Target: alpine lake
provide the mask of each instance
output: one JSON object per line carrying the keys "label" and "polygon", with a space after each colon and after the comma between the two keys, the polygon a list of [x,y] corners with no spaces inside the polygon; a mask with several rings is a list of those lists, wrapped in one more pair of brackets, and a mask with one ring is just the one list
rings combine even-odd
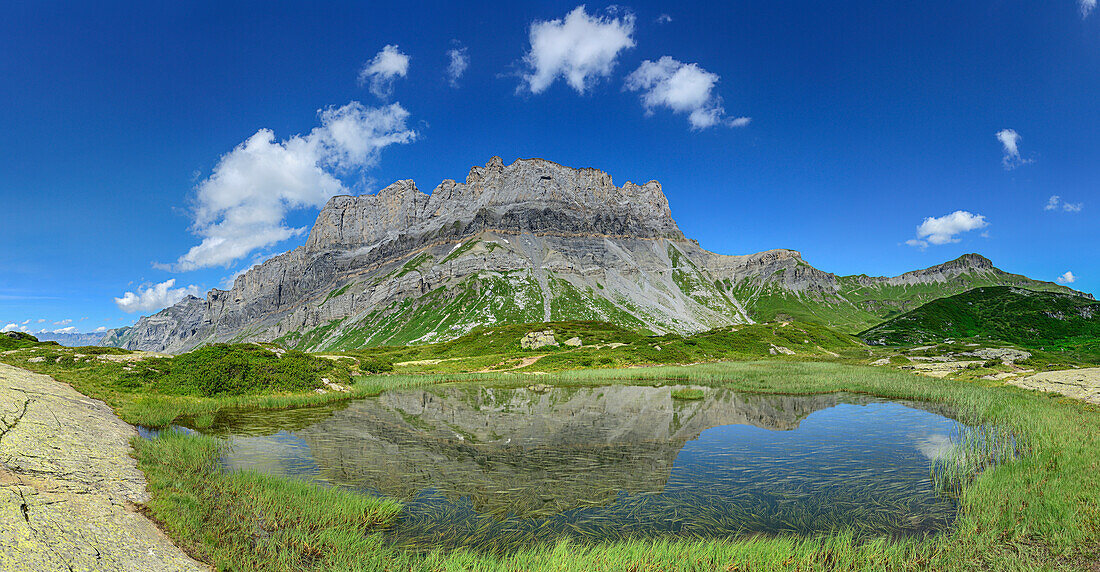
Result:
{"label": "alpine lake", "polygon": [[468,384],[446,384],[413,389],[390,390],[380,395],[329,406],[277,411],[223,412],[202,432],[228,441],[221,461],[227,469],[248,469],[394,499],[404,503],[398,522],[385,532],[394,543],[415,550],[467,547],[499,553],[567,538],[594,543],[643,538],[718,538],[782,534],[813,535],[848,530],[867,536],[929,536],[949,528],[959,508],[956,496],[936,485],[931,470],[968,428],[950,417],[949,409],[929,403],[893,401],[851,394],[797,395],[746,394],[720,388],[701,388],[702,398],[687,400],[672,396],[685,385],[497,388]]}

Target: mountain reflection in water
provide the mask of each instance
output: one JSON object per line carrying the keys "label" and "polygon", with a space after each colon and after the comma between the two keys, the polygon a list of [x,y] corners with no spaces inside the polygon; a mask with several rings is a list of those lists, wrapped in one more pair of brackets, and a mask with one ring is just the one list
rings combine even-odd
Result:
{"label": "mountain reflection in water", "polygon": [[929,461],[950,437],[956,423],[919,405],[840,394],[809,396],[758,395],[708,388],[702,401],[672,400],[671,387],[615,386],[555,389],[545,392],[460,385],[392,391],[341,406],[291,412],[250,413],[221,419],[210,432],[230,436],[232,446],[224,459],[225,465],[311,479],[404,501],[406,510],[391,535],[414,547],[470,545],[497,550],[571,535],[600,541],[659,535],[719,537],[748,532],[808,533],[847,528],[874,534],[927,534],[946,528],[955,516],[955,501],[936,495],[928,476]]}

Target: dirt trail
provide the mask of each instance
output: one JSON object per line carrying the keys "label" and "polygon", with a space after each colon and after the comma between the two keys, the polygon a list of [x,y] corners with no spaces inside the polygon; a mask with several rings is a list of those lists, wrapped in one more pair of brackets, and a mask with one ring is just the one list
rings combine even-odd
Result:
{"label": "dirt trail", "polygon": [[[485,373],[506,371],[510,371],[520,369],[532,365],[548,355],[549,354],[542,354],[523,358],[514,366],[504,369],[495,369],[492,367],[481,369],[473,373]],[[512,360],[506,360],[500,364],[505,363]]]}
{"label": "dirt trail", "polygon": [[139,512],[136,506],[149,500],[144,476],[130,455],[129,439],[137,434],[133,427],[118,419],[106,404],[89,398],[47,376],[0,364],[0,571],[82,571],[86,570],[153,571],[196,571],[209,569],[185,555],[148,519]]}

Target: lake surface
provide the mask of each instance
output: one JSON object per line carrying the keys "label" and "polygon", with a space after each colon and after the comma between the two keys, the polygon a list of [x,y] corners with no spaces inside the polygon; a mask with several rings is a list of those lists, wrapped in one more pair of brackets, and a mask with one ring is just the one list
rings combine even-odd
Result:
{"label": "lake surface", "polygon": [[843,394],[811,396],[751,395],[707,387],[702,401],[672,400],[672,387],[624,386],[557,388],[543,394],[530,390],[448,385],[388,392],[378,397],[322,408],[223,416],[206,433],[227,437],[232,444],[222,461],[230,468],[249,468],[395,498],[406,504],[398,525],[387,532],[394,540],[414,548],[470,546],[486,550],[503,550],[538,542],[552,542],[564,536],[595,541],[648,537],[725,537],[756,533],[812,534],[851,528],[864,535],[927,535],[949,527],[957,511],[956,499],[937,493],[928,473],[931,461],[947,449],[959,425],[928,404],[901,403]]}

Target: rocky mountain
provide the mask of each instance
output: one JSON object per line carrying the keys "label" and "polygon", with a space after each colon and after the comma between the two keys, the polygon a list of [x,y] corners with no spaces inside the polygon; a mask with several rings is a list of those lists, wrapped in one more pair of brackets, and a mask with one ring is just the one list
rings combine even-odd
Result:
{"label": "rocky mountain", "polygon": [[34,335],[40,341],[54,341],[61,345],[70,347],[89,346],[114,345],[115,344],[103,344],[112,331],[107,331],[103,332],[71,333],[63,333],[41,332]]}
{"label": "rocky mountain", "polygon": [[472,168],[463,183],[447,179],[426,195],[410,180],[397,181],[373,195],[334,197],[323,207],[305,245],[268,260],[236,278],[231,290],[212,289],[204,300],[191,297],[140,322],[108,341],[125,348],[177,352],[214,341],[273,341],[309,350],[442,341],[460,336],[481,325],[585,319],[607,321],[635,329],[686,333],[784,315],[813,320],[855,331],[928,300],[982,285],[1004,284],[1065,291],[1069,289],[1002,272],[978,254],[893,278],[833,275],[813,268],[794,250],[774,250],[745,256],[716,255],[685,238],[674,220],[659,182],[614,184],[609,174],[592,168],[574,169],[541,159],[518,160],[507,166],[496,156],[484,166]]}

